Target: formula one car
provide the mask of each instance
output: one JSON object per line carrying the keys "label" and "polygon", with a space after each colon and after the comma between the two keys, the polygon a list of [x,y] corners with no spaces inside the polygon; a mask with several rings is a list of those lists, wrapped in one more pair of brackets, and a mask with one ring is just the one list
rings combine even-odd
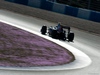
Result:
{"label": "formula one car", "polygon": [[[57,39],[65,41],[67,40],[69,42],[73,42],[74,38],[74,33],[70,31],[70,27],[64,26],[61,27],[63,28],[62,32],[59,33],[57,29],[57,27],[53,27],[53,26],[48,27],[48,28],[47,30],[47,26],[42,26],[41,30],[41,34],[46,35],[46,33],[51,37],[55,39]],[[66,34],[66,32],[65,28],[66,29],[68,30]],[[47,31],[48,29],[48,33]]]}

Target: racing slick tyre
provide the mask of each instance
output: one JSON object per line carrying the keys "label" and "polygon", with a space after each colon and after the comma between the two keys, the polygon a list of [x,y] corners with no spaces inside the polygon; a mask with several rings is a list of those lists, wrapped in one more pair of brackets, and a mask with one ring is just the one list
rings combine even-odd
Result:
{"label": "racing slick tyre", "polygon": [[68,42],[73,42],[74,38],[74,33],[69,33],[68,38]]}
{"label": "racing slick tyre", "polygon": [[41,30],[41,34],[45,35],[47,31],[47,26],[42,26]]}

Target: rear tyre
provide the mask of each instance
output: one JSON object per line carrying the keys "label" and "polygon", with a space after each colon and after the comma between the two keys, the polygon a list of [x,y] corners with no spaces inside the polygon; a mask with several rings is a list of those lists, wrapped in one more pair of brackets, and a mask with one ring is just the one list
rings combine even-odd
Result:
{"label": "rear tyre", "polygon": [[68,42],[73,42],[74,38],[74,33],[69,33],[68,36]]}
{"label": "rear tyre", "polygon": [[45,35],[47,31],[47,26],[42,26],[41,30],[41,34]]}

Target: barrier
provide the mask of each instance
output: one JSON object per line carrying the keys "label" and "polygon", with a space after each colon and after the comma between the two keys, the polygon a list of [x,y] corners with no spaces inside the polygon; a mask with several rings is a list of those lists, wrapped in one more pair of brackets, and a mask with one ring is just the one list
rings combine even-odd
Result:
{"label": "barrier", "polygon": [[89,19],[90,20],[98,22],[100,22],[100,12],[92,11],[91,12]]}
{"label": "barrier", "polygon": [[80,9],[79,8],[77,17],[81,18],[86,19],[88,20],[90,16],[91,11],[86,9]]}
{"label": "barrier", "polygon": [[44,1],[46,0],[42,1],[41,8],[42,9],[43,9],[47,10],[52,11],[53,3],[52,2]]}
{"label": "barrier", "polygon": [[62,4],[59,5],[58,3],[54,3],[53,6],[52,11],[55,12],[63,14],[65,14],[65,12],[66,6]]}
{"label": "barrier", "polygon": [[15,3],[23,4],[24,5],[28,5],[28,1],[30,0],[14,0]]}
{"label": "barrier", "polygon": [[26,5],[33,7],[39,8],[51,11],[63,14],[72,16],[80,18],[89,20],[97,22],[100,22],[100,12],[98,12],[90,10],[79,8],[74,7],[66,5],[53,2],[52,2],[45,0],[6,0],[4,1],[8,1],[21,4]]}
{"label": "barrier", "polygon": [[72,16],[77,17],[78,11],[80,9],[70,6],[66,6],[66,10],[65,8],[66,12],[64,12],[68,15]]}
{"label": "barrier", "polygon": [[41,0],[29,0],[28,2],[28,6],[39,8],[41,7]]}

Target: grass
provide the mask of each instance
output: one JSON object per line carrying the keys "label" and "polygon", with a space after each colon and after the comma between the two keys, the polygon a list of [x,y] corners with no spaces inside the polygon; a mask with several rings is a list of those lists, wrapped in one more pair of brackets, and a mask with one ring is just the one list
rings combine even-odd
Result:
{"label": "grass", "polygon": [[14,67],[12,66],[19,67],[26,67],[43,66],[54,66],[66,64],[71,62],[75,60],[75,58],[73,54],[66,49],[54,43],[39,36],[26,31],[9,25],[4,23],[0,22],[0,66],[8,67],[6,66]]}

